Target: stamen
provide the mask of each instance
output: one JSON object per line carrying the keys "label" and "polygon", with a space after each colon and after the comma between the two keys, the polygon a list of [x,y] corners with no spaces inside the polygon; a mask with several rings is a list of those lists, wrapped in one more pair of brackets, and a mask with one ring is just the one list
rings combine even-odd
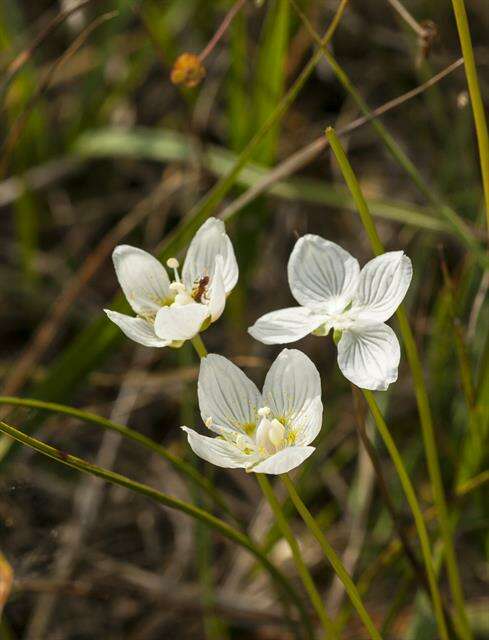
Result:
{"label": "stamen", "polygon": [[179,263],[179,261],[174,257],[170,257],[166,262],[167,266],[174,271],[175,282],[179,283],[180,281],[180,277],[178,273]]}
{"label": "stamen", "polygon": [[170,285],[170,289],[177,292],[184,292],[186,288],[185,289],[185,285],[181,282],[177,281],[176,282],[172,282]]}
{"label": "stamen", "polygon": [[271,409],[268,407],[266,406],[259,409],[258,408],[258,412],[257,412],[260,417],[265,417],[271,413]]}

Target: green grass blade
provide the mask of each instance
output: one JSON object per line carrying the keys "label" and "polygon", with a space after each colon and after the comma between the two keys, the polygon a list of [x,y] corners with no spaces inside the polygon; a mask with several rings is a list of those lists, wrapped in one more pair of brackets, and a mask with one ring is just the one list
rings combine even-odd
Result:
{"label": "green grass blade", "polygon": [[157,490],[147,485],[100,467],[89,462],[48,445],[1,421],[0,426],[0,432],[43,455],[48,457],[66,466],[99,478],[114,485],[123,487],[148,498],[155,502],[184,513],[208,526],[228,539],[249,551],[258,560],[287,597],[295,604],[301,615],[302,621],[312,638],[311,626],[308,617],[300,598],[283,574],[270,562],[266,556],[247,535],[235,529],[231,525],[202,509]]}
{"label": "green grass blade", "polygon": [[142,434],[130,428],[93,413],[61,404],[28,398],[23,398],[0,396],[0,405],[25,407],[42,411],[70,416],[87,423],[97,425],[105,429],[117,432],[126,438],[138,443],[150,451],[164,458],[177,470],[205,491],[219,507],[228,514],[232,516],[231,511],[212,483],[193,467],[170,452],[166,448]]}

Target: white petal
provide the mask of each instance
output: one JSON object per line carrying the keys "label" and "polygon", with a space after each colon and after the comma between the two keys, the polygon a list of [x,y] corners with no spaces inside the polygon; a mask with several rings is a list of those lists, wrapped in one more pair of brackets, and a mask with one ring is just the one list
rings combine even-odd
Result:
{"label": "white petal", "polygon": [[130,305],[137,314],[143,316],[149,313],[155,314],[164,304],[168,304],[173,299],[169,286],[170,282],[166,271],[162,264],[150,254],[143,250],[127,245],[119,245],[114,250],[112,256],[118,280]]}
{"label": "white petal", "polygon": [[207,306],[199,303],[191,303],[184,305],[174,305],[161,308],[157,313],[154,326],[155,332],[159,337],[165,340],[174,341],[185,340],[190,339],[198,333],[204,321],[209,316],[209,311]]}
{"label": "white petal", "polygon": [[295,431],[298,444],[309,444],[319,432],[322,422],[321,383],[319,372],[314,364],[303,352],[293,349],[284,349],[275,360],[266,377],[263,389],[263,401],[271,410],[274,417],[286,419],[288,427]]}
{"label": "white petal", "polygon": [[261,395],[256,386],[238,367],[224,357],[215,354],[211,354],[201,360],[198,384],[198,395],[200,411],[205,423],[210,417],[213,422],[234,431],[245,432],[244,425],[256,424],[256,413],[261,405]]}
{"label": "white petal", "polygon": [[223,258],[219,255],[216,259],[216,264],[214,274],[209,289],[209,310],[212,322],[218,319],[222,314],[225,307],[226,299],[226,292],[224,287],[223,272]]}
{"label": "white petal", "polygon": [[196,455],[210,463],[220,467],[229,468],[245,468],[249,463],[250,457],[241,452],[237,447],[226,441],[220,438],[203,436],[193,430],[186,427],[181,427],[187,434],[189,444]]}
{"label": "white petal", "polygon": [[229,293],[234,287],[238,278],[238,267],[232,244],[225,231],[224,222],[215,218],[209,218],[199,229],[190,244],[182,271],[182,278],[187,287],[191,288],[194,283],[204,276],[212,277],[214,273],[216,257],[221,254],[223,260],[223,279],[225,292]]}
{"label": "white petal", "polygon": [[156,335],[151,323],[141,318],[136,318],[110,310],[104,309],[105,312],[111,321],[115,323],[123,332],[126,336],[138,343],[150,347],[164,347],[171,343],[169,340],[163,340]]}
{"label": "white petal", "polygon": [[315,447],[307,446],[295,446],[286,448],[259,463],[251,469],[254,472],[259,473],[272,474],[276,475],[286,473],[298,466],[303,462],[315,451]]}
{"label": "white petal", "polygon": [[291,254],[288,265],[288,278],[293,296],[299,303],[310,308],[319,308],[330,313],[336,313],[341,311],[349,304],[357,287],[359,271],[358,261],[338,245],[315,235],[308,234],[298,240]]}
{"label": "white petal", "polygon": [[338,345],[338,364],[344,376],[359,387],[372,390],[386,390],[390,383],[397,381],[397,372],[400,359],[400,346],[395,333],[390,327],[384,324],[379,324],[351,330],[344,331]]}
{"label": "white petal", "polygon": [[315,313],[311,310],[304,307],[292,307],[266,314],[257,320],[253,326],[247,329],[251,336],[265,344],[282,344],[296,341],[304,337],[316,329],[327,320],[327,316]]}
{"label": "white petal", "polygon": [[410,284],[412,276],[412,267],[411,260],[400,251],[384,253],[365,264],[360,274],[359,284],[351,311],[352,316],[363,322],[384,322],[392,316],[404,298]]}

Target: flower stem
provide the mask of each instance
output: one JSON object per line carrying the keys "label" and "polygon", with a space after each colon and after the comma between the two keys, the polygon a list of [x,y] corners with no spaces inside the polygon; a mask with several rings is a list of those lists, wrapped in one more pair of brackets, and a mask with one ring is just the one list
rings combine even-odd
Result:
{"label": "flower stem", "polygon": [[302,557],[299,546],[295,537],[289,526],[278,501],[267,477],[263,474],[256,474],[257,479],[261,489],[271,508],[276,519],[279,529],[286,540],[292,553],[296,567],[316,612],[321,621],[323,627],[326,634],[325,638],[335,638],[339,639],[339,634],[335,627],[333,622],[327,613],[321,597],[315,585],[312,577]]}
{"label": "flower stem", "polygon": [[202,522],[228,539],[247,549],[260,563],[280,587],[282,591],[296,606],[309,637],[313,636],[308,616],[301,599],[286,577],[269,561],[266,555],[252,540],[248,535],[236,529],[221,519],[202,509],[137,481],[112,471],[103,468],[53,447],[28,435],[3,421],[0,421],[0,432],[42,454],[62,464],[90,475],[98,477],[112,484],[123,487],[148,498],[158,503],[186,514]]}
{"label": "flower stem", "polygon": [[[433,421],[420,356],[403,305],[397,309],[397,317],[412,375],[420,420],[427,463],[440,527],[440,531],[445,551],[445,557],[450,587],[456,611],[455,622],[459,633],[464,640],[469,640],[472,636],[466,615],[464,599],[453,541],[453,533],[443,486],[435,438]],[[370,240],[374,252],[377,256],[385,251],[359,184],[334,129],[328,127],[326,134],[344,177],[354,199],[362,222]]]}
{"label": "flower stem", "polygon": [[367,629],[372,640],[381,640],[381,637],[363,603],[360,595],[356,587],[340,559],[325,537],[319,526],[297,492],[293,483],[287,473],[281,476],[283,482],[287,489],[291,499],[298,512],[309,529],[320,545],[326,558],[327,558],[336,574],[342,582],[348,595],[360,618]]}
{"label": "flower stem", "polygon": [[191,342],[194,348],[198,355],[201,359],[207,356],[208,354],[207,350],[203,341],[200,336],[200,334],[196,334],[191,340]]}
{"label": "flower stem", "polygon": [[412,512],[421,547],[433,603],[433,607],[441,638],[448,640],[448,635],[440,592],[438,586],[427,529],[418,500],[399,451],[392,437],[378,405],[372,392],[364,389],[363,394],[367,402],[379,432],[394,464],[406,497]]}
{"label": "flower stem", "polygon": [[489,139],[488,128],[478,78],[475,61],[467,15],[464,0],[452,0],[452,3],[464,60],[465,70],[470,97],[475,124],[478,143],[486,212],[487,224],[489,229]]}

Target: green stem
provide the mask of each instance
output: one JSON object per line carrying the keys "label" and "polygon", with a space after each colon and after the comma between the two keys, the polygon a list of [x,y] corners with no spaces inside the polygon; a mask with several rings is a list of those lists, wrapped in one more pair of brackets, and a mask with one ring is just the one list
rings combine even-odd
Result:
{"label": "green stem", "polygon": [[309,637],[313,637],[311,626],[306,611],[300,598],[285,576],[269,561],[267,557],[254,543],[249,536],[239,531],[224,521],[202,509],[157,490],[149,486],[112,471],[103,468],[51,446],[26,434],[0,420],[0,432],[11,438],[64,465],[93,476],[98,477],[112,484],[123,487],[148,498],[158,503],[186,514],[206,525],[247,550],[260,562],[265,569],[281,588],[283,593],[296,605]]}
{"label": "green stem", "polygon": [[35,399],[0,396],[0,405],[7,405],[18,406],[71,416],[89,424],[94,424],[109,430],[117,432],[124,437],[136,442],[165,459],[178,471],[184,474],[194,483],[204,490],[225,513],[235,519],[230,509],[222,497],[216,490],[211,482],[190,465],[185,462],[151,439],[127,427],[95,414],[61,404],[42,401]]}
{"label": "green stem", "polygon": [[333,622],[327,613],[321,597],[317,590],[312,577],[302,557],[299,546],[295,537],[288,524],[273,490],[267,478],[264,474],[256,474],[259,485],[272,510],[279,528],[281,532],[288,544],[292,553],[296,567],[306,590],[317,614],[320,619],[327,638],[340,638]]}
{"label": "green stem", "polygon": [[293,483],[287,473],[281,476],[283,482],[287,489],[291,499],[298,512],[309,529],[320,545],[326,558],[330,563],[333,569],[343,584],[348,595],[359,616],[369,633],[372,640],[381,640],[381,637],[363,603],[360,595],[356,587],[339,557],[329,543],[312,515],[309,511],[297,492]]}
{"label": "green stem", "polygon": [[465,70],[474,119],[478,143],[481,170],[485,202],[487,224],[489,229],[489,139],[488,128],[478,78],[475,61],[467,15],[464,0],[452,0],[452,3],[464,60]]}
{"label": "green stem", "polygon": [[412,512],[421,546],[422,553],[427,575],[433,604],[433,608],[437,622],[441,638],[448,640],[448,634],[442,604],[441,596],[438,586],[427,529],[417,497],[399,451],[392,437],[374,396],[371,391],[363,390],[363,394],[368,404],[378,430],[394,464],[406,497]]}
{"label": "green stem", "polygon": [[201,337],[200,338],[200,334],[196,334],[191,340],[191,342],[200,359],[201,359],[207,356],[208,354],[207,350]]}
{"label": "green stem", "polygon": [[[435,438],[433,421],[420,356],[403,305],[397,309],[397,317],[412,375],[422,431],[424,445],[435,505],[437,509],[441,535],[445,551],[445,557],[450,587],[455,606],[456,614],[455,622],[462,639],[468,640],[472,637],[466,616],[464,599],[454,547],[452,526],[450,520],[442,480]],[[374,253],[378,255],[384,252],[384,247],[379,237],[373,220],[358,182],[341,144],[333,128],[327,128],[326,134],[344,177],[356,203],[360,217],[369,237]]]}

